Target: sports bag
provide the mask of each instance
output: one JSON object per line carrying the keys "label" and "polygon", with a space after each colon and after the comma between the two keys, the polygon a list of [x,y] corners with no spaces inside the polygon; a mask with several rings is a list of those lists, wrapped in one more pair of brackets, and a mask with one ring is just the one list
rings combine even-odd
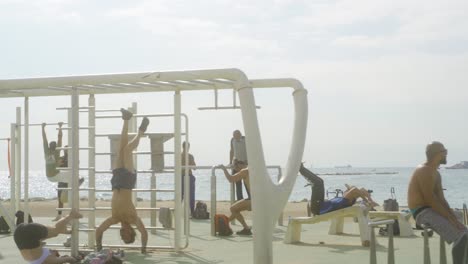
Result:
{"label": "sports bag", "polygon": [[233,234],[233,232],[230,226],[229,220],[227,216],[223,214],[216,214],[214,219],[215,223],[215,233],[220,236],[229,236]]}
{"label": "sports bag", "polygon": [[[386,211],[399,211],[399,205],[396,198],[395,191],[394,187],[391,187],[390,194],[391,192],[391,198],[384,200],[383,207],[385,212]],[[393,225],[393,234],[395,235],[399,235],[400,233],[399,225],[398,220],[395,220],[394,224]],[[379,232],[384,233],[385,233],[386,230],[382,231],[382,230]]]}
{"label": "sports bag", "polygon": [[209,212],[207,211],[207,207],[206,203],[202,202],[203,201],[198,201],[196,204],[192,217],[195,219],[209,219]]}
{"label": "sports bag", "polygon": [[7,234],[11,233],[11,232],[10,228],[8,224],[2,215],[1,217],[0,215],[0,234]]}

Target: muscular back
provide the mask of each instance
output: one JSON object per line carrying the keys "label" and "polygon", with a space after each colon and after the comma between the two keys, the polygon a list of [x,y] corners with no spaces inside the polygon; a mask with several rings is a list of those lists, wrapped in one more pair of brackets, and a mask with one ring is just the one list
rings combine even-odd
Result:
{"label": "muscular back", "polygon": [[408,189],[408,205],[410,209],[415,209],[419,207],[426,206],[433,206],[434,195],[442,192],[440,177],[439,173],[434,169],[428,166],[424,165],[420,165],[415,171],[411,177]]}
{"label": "muscular back", "polygon": [[121,189],[119,190],[113,190],[112,203],[111,208],[112,206],[112,217],[116,219],[121,222],[127,222],[131,224],[135,224],[137,219],[137,215],[135,207],[132,201],[132,191],[127,189]]}

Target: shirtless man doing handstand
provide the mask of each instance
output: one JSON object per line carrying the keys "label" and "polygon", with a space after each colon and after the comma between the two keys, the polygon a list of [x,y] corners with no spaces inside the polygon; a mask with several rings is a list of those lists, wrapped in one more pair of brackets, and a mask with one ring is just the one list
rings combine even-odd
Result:
{"label": "shirtless man doing handstand", "polygon": [[134,224],[141,234],[141,241],[142,245],[141,252],[146,254],[146,247],[148,238],[148,234],[142,221],[138,216],[134,205],[132,201],[132,190],[135,186],[136,180],[136,173],[133,162],[132,152],[138,145],[140,140],[147,128],[149,121],[146,117],[143,119],[136,136],[129,142],[128,137],[128,124],[133,115],[131,112],[121,109],[122,117],[124,121],[120,141],[120,145],[115,168],[113,170],[113,175],[111,182],[113,193],[111,205],[112,212],[112,216],[106,219],[96,230],[96,242],[98,251],[102,250],[102,240],[103,234],[110,226],[121,222],[120,234],[123,241],[127,244],[134,243],[136,234],[131,225]]}

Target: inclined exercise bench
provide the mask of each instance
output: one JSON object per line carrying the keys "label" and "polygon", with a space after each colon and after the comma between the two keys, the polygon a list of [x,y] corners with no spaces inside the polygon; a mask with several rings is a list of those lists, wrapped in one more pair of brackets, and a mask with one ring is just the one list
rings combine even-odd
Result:
{"label": "inclined exercise bench", "polygon": [[358,219],[359,229],[362,246],[369,246],[370,240],[368,225],[368,219],[366,214],[365,209],[359,206],[352,206],[342,209],[338,210],[321,215],[310,217],[295,217],[290,219],[288,225],[287,231],[284,239],[284,243],[288,244],[300,242],[301,238],[301,228],[303,224],[313,224],[325,221],[331,220],[331,223],[328,234],[334,235],[343,233],[344,221],[344,217],[354,217]]}

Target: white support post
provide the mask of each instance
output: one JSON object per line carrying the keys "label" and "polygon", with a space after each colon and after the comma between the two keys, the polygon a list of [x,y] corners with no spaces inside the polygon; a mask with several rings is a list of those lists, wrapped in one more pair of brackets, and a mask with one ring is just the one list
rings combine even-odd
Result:
{"label": "white support post", "polygon": [[[190,225],[189,216],[191,214],[190,205],[190,196],[191,198],[190,189],[191,191],[190,185],[190,181],[189,170],[188,166],[190,166],[189,161],[189,153],[188,149],[186,150],[184,160],[185,158],[185,173],[184,182],[185,180],[184,187],[184,198],[185,196],[184,203],[185,212],[184,215],[184,227],[186,238],[186,243],[185,247],[187,247],[189,242],[190,229]],[[188,118],[185,114],[181,114],[182,117],[184,117],[185,123],[185,142],[189,143],[189,133]]]}
{"label": "white support post", "polygon": [[[235,183],[231,183],[230,186],[230,205],[234,204],[236,200],[235,187]],[[236,221],[234,218],[231,222],[231,224],[235,224],[236,222]],[[232,169],[231,172],[232,174]]]}
{"label": "white support post", "polygon": [[25,221],[28,221],[29,217],[29,97],[25,97],[24,104],[24,217]]}
{"label": "white support post", "polygon": [[[89,126],[88,135],[88,145],[90,148],[88,151],[88,167],[93,169],[88,170],[88,184],[89,188],[88,195],[88,208],[95,208],[95,152],[95,103],[95,98],[94,94],[90,94],[88,100],[88,104],[89,108],[88,113],[88,128]],[[88,227],[94,230],[95,224],[95,210],[88,212]],[[95,248],[95,231],[90,231],[92,232],[88,232],[88,244],[89,248]]]}
{"label": "white support post", "polygon": [[16,146],[15,155],[16,153],[15,162],[16,167],[15,169],[15,173],[16,183],[15,187],[16,191],[16,209],[19,210],[21,209],[20,203],[21,201],[21,168],[22,164],[21,163],[21,143],[22,139],[21,134],[21,108],[17,106],[16,111],[16,129],[17,131],[16,136],[17,134],[16,141]]}
{"label": "white support post", "polygon": [[[71,101],[71,130],[72,140],[70,146],[72,162],[71,161],[72,179],[71,183],[72,193],[71,208],[75,210],[79,211],[79,93],[77,88],[73,86],[72,90]],[[73,220],[72,224],[71,247],[71,256],[78,256],[79,242],[79,220]]]}
{"label": "white support post", "polygon": [[[134,117],[129,120],[129,133],[137,133],[137,117],[134,116]],[[132,106],[128,109],[127,109],[135,115],[137,114],[137,104],[136,102],[132,102]],[[137,155],[133,155],[133,160],[134,168],[137,172],[138,168],[138,159]],[[138,193],[137,192],[133,192],[132,195],[133,203],[137,208],[137,204],[138,202],[137,197]],[[135,184],[135,188],[138,188],[138,179]]]}
{"label": "white support post", "polygon": [[[272,242],[274,226],[283,209],[286,204],[295,182],[298,172],[303,153],[305,143],[307,122],[307,112],[308,114],[306,91],[298,81],[292,80],[283,87],[291,87],[295,89],[293,93],[294,105],[294,125],[292,141],[289,152],[288,161],[286,168],[286,175],[282,177],[278,184],[273,183],[266,168],[255,104],[254,95],[251,86],[258,87],[259,83],[251,82],[247,82],[245,77],[245,80],[237,85],[236,89],[238,90],[247,144],[247,154],[249,158],[249,173],[256,176],[250,178],[251,182],[252,205],[253,223],[255,227],[255,231],[253,235],[253,245],[254,259],[253,263],[260,264],[269,264],[273,263],[273,246]],[[276,87],[279,83],[274,83]]]}
{"label": "white support post", "polygon": [[[72,124],[72,112],[71,108],[68,108],[66,112],[67,112],[67,118],[68,126],[70,127]],[[71,143],[73,140],[73,139],[71,131],[68,131],[67,133],[67,137],[68,147],[71,147]],[[71,150],[67,152],[69,153],[67,163],[69,166],[70,167],[73,161],[72,160],[73,158],[71,154]],[[73,193],[72,191],[68,191],[67,193],[68,197],[68,201],[70,204],[73,199]],[[70,183],[68,187],[72,187]],[[63,214],[63,211],[62,212]]]}
{"label": "white support post", "polygon": [[[284,218],[283,212],[284,211],[282,211],[278,219],[278,225],[280,226],[284,226],[283,221],[283,216]],[[279,183],[282,176],[282,171],[281,166],[278,170],[278,175],[277,180]]]}
{"label": "white support post", "polygon": [[[156,210],[152,210],[150,213],[150,222],[151,226],[156,227],[157,225]],[[156,192],[152,191],[150,195],[151,196],[150,207],[152,208],[156,208],[157,205],[156,204],[157,197],[156,196]],[[150,187],[153,191],[154,190],[156,189],[156,173],[153,171],[151,174],[151,178]],[[154,229],[150,231],[152,234],[156,234],[157,233],[156,229]]]}
{"label": "white support post", "polygon": [[10,205],[12,213],[15,214],[18,209],[17,205],[16,194],[16,176],[15,172],[16,166],[15,161],[16,163],[16,151],[15,153],[16,147],[17,138],[16,133],[16,126],[13,122],[11,125],[10,138],[10,162],[11,160],[10,167],[11,168],[10,175]]}
{"label": "white support post", "polygon": [[180,251],[181,229],[180,231],[181,223],[181,173],[181,104],[180,91],[175,91],[174,96],[174,159],[175,195],[174,199],[175,201],[175,234],[174,245],[175,251]]}
{"label": "white support post", "polygon": [[211,179],[210,183],[211,187],[211,199],[210,204],[211,202],[211,209],[210,207],[211,213],[210,212],[211,231],[211,235],[214,236],[216,235],[215,230],[215,224],[214,219],[216,212],[216,201],[217,197],[216,186],[217,183],[216,178],[216,168],[217,167],[213,166],[211,172]]}

